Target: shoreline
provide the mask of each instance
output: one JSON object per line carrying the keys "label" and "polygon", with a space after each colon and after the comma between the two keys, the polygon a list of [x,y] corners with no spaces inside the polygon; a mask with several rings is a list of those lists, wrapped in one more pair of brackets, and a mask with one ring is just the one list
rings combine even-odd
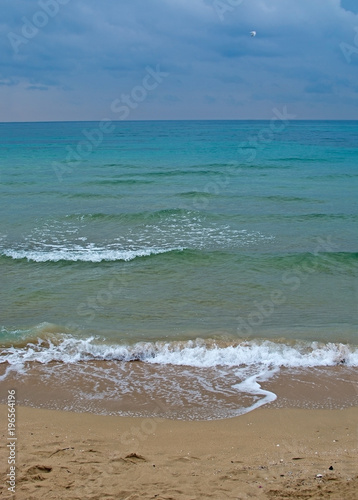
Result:
{"label": "shoreline", "polygon": [[358,373],[355,368],[342,365],[336,366],[272,370],[265,368],[241,375],[236,368],[206,369],[135,362],[92,361],[69,364],[54,362],[47,364],[34,363],[26,373],[21,375],[15,371],[10,372],[0,385],[0,403],[6,403],[8,389],[15,389],[17,406],[25,406],[34,408],[123,417],[164,418],[192,421],[209,421],[235,417],[262,407],[269,408],[340,409],[358,406]]}
{"label": "shoreline", "polygon": [[[152,418],[106,416],[41,409],[18,406],[16,410],[17,459],[16,466],[16,500],[49,499],[117,499],[121,500],[160,499],[190,500],[203,498],[226,499],[266,498],[270,499],[301,498],[321,498],[353,500],[357,498],[358,477],[357,468],[357,431],[358,407],[339,410],[276,408],[263,407],[241,416],[225,420],[205,421],[183,421]],[[7,490],[6,471],[1,474],[0,494],[1,498],[14,498]],[[2,438],[6,442],[7,406],[1,404]],[[7,469],[8,449],[2,446],[0,461]]]}

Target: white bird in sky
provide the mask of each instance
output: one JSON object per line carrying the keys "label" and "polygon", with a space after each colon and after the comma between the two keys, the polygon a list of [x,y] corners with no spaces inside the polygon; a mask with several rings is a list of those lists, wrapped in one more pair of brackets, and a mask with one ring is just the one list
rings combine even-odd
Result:
{"label": "white bird in sky", "polygon": [[251,31],[250,33],[251,37],[257,36],[256,35],[256,31]]}

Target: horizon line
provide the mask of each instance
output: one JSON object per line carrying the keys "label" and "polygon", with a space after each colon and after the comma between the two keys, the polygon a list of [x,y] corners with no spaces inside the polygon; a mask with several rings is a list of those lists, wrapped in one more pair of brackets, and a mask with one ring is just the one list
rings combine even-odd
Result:
{"label": "horizon line", "polygon": [[[179,119],[169,118],[167,119],[144,119],[122,120],[101,119],[83,120],[45,120],[23,121],[0,121],[0,124],[21,124],[44,123],[89,123],[106,121],[115,123],[151,122],[199,122],[197,121],[206,122],[230,122],[259,121],[264,121],[266,122],[271,120],[271,118],[244,118],[236,119],[238,118],[204,119]],[[329,121],[336,122],[353,122],[358,121],[358,118],[354,119],[350,118],[345,119],[327,118],[304,118],[300,119],[293,119],[288,121],[293,122],[325,122]]]}

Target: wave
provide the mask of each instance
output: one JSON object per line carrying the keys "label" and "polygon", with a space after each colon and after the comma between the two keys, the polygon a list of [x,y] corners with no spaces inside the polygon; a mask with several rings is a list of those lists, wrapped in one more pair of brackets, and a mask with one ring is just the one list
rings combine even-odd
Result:
{"label": "wave", "polygon": [[[141,171],[137,173],[127,172],[120,175],[114,175],[107,179],[99,178],[89,182],[85,182],[84,185],[105,185],[132,184],[147,184],[155,182],[155,178],[159,178],[166,177],[166,178],[191,175],[199,176],[206,175],[223,175],[223,169],[230,167],[231,168],[236,165],[225,163],[217,163],[215,164],[204,164],[190,165],[186,168],[154,170],[147,171],[145,172]],[[117,166],[113,164],[107,166]]]}
{"label": "wave", "polygon": [[[70,214],[58,222],[56,220],[40,225],[27,234],[22,234],[22,241],[8,241],[7,234],[0,242],[0,255],[15,260],[25,259],[36,262],[80,261],[89,262],[113,261],[122,260],[127,261],[139,257],[188,249],[201,252],[218,251],[230,252],[234,249],[257,245],[259,241],[269,241],[273,239],[273,235],[265,235],[258,231],[249,231],[245,229],[233,227],[219,216],[207,216],[191,210],[181,209],[166,209],[153,212],[145,212],[121,214],[110,214],[103,212],[83,214]],[[110,238],[98,240],[97,233],[102,231],[102,222],[115,224],[111,227],[105,229]]]}
{"label": "wave", "polygon": [[106,179],[104,180],[99,180],[83,183],[83,185],[88,186],[102,186],[129,185],[150,184],[154,182],[154,181],[138,179]]}
{"label": "wave", "polygon": [[322,200],[314,199],[306,197],[290,196],[278,195],[268,195],[270,196],[266,196],[256,197],[256,199],[267,200],[277,202],[295,202],[314,203],[324,203]]}
{"label": "wave", "polygon": [[79,248],[69,249],[63,248],[47,250],[3,250],[1,255],[17,260],[27,259],[27,261],[40,262],[58,262],[62,261],[79,262],[89,262],[96,263],[104,261],[130,261],[140,257],[146,257],[174,251],[182,251],[182,248],[146,248],[133,250],[115,249],[98,248],[91,246],[87,248]]}
{"label": "wave", "polygon": [[172,217],[186,217],[191,218],[199,213],[198,212],[177,208],[173,209],[164,209],[156,211],[151,211],[131,212],[115,214],[116,213],[106,213],[102,212],[83,214],[72,214],[66,215],[66,220],[72,220],[84,222],[95,220],[103,220],[110,221],[108,220],[131,222],[145,222],[149,219],[154,220],[158,219],[159,220]]}
{"label": "wave", "polygon": [[276,158],[275,161],[278,162],[286,162],[284,161],[290,162],[294,162],[294,164],[300,162],[313,162],[326,163],[330,161],[326,159],[319,157],[311,157],[297,156],[295,157],[288,157]]}
{"label": "wave", "polygon": [[[193,167],[186,170],[182,169],[174,170],[168,170],[149,172],[144,175],[151,177],[173,177],[180,176],[180,177],[189,175],[198,176],[202,175],[209,176],[217,175],[219,176],[223,174],[223,170],[213,170],[210,168],[211,166],[216,167],[221,167],[221,165],[209,165],[205,169],[206,165],[198,165],[199,169],[197,170]],[[231,165],[223,164],[222,166],[227,168]]]}
{"label": "wave", "polygon": [[66,363],[76,363],[86,361],[121,361],[125,362],[140,361],[146,363],[165,365],[185,366],[198,368],[260,366],[267,369],[292,368],[307,368],[335,366],[341,364],[350,367],[358,367],[358,347],[340,343],[326,343],[297,341],[293,343],[276,342],[269,340],[255,340],[245,341],[229,344],[210,339],[199,339],[187,341],[174,341],[138,342],[133,345],[123,344],[105,344],[94,337],[83,339],[76,338],[71,335],[52,335],[48,334],[45,339],[40,338],[35,342],[29,342],[25,345],[7,347],[2,349],[0,353],[0,363],[6,363],[16,366],[24,366],[24,363],[35,362],[46,364],[54,361]]}
{"label": "wave", "polygon": [[358,252],[324,252],[317,244],[317,253],[308,252],[296,253],[289,253],[281,255],[265,254],[254,257],[249,256],[245,256],[248,266],[251,262],[257,268],[259,265],[261,270],[265,269],[290,270],[294,273],[297,269],[308,274],[318,272],[337,272],[358,270]]}
{"label": "wave", "polygon": [[324,175],[306,176],[306,179],[311,180],[317,180],[317,179],[321,181],[327,179],[331,180],[334,179],[347,179],[354,178],[358,177],[358,173],[340,173],[336,172],[338,173],[333,173]]}
{"label": "wave", "polygon": [[[176,217],[185,218],[185,222],[195,221],[200,217],[203,221],[212,222],[228,220],[245,223],[271,221],[277,222],[284,221],[300,222],[320,219],[335,220],[350,220],[354,221],[358,218],[357,214],[331,213],[275,214],[262,214],[258,215],[242,214],[231,214],[230,216],[218,213],[204,213],[195,207],[195,209],[177,208],[164,209],[155,211],[147,211],[120,213],[108,213],[100,212],[96,213],[80,214],[76,213],[66,215],[66,220],[86,221],[99,220],[140,223],[149,220],[156,221],[162,221]],[[310,200],[303,198],[271,196],[269,197],[258,197],[255,199],[260,199],[281,202],[312,202],[317,203],[317,200]],[[189,192],[178,193],[178,196],[185,198],[215,198],[219,196],[214,193],[195,191],[187,191]]]}
{"label": "wave", "polygon": [[[65,195],[66,198],[73,199],[81,198],[86,199],[102,199],[106,198],[106,199],[110,198],[114,198],[118,200],[121,196],[118,194],[113,195],[106,193],[105,195],[101,193],[81,192],[79,193],[69,193]],[[63,192],[62,195],[63,197]]]}
{"label": "wave", "polygon": [[166,246],[164,241],[162,246],[146,246],[139,248],[116,248],[116,244],[110,244],[106,247],[102,247],[91,244],[85,247],[77,245],[67,247],[60,245],[46,245],[33,249],[0,249],[0,258],[40,263],[75,262],[82,262],[93,263],[122,261],[127,262],[138,258],[170,255],[173,258],[185,258],[187,262],[195,262],[199,265],[201,261],[207,261],[209,255],[212,264],[225,262],[249,270],[271,274],[274,269],[280,272],[291,271],[293,275],[298,272],[309,274],[320,272],[325,273],[354,273],[358,271],[358,252],[323,252],[319,247],[315,254],[310,252],[277,254],[267,253],[249,253],[245,250],[245,237],[248,242],[259,235],[244,233],[240,235],[243,239],[240,252],[237,247],[226,249],[221,245],[220,237],[216,238],[218,246],[204,247],[194,247],[197,242],[192,241],[193,246],[187,241],[188,246],[184,246],[185,241],[181,241],[183,246]]}
{"label": "wave", "polygon": [[178,196],[186,198],[193,198],[195,199],[197,197],[214,198],[219,196],[219,195],[215,193],[211,193],[206,191],[190,191],[186,192],[178,193]]}

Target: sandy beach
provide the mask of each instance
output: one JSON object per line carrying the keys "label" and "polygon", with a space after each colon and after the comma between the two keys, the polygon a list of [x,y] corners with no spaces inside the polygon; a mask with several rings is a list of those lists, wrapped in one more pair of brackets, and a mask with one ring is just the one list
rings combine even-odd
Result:
{"label": "sandy beach", "polygon": [[358,204],[357,136],[358,0],[185,0],[127,1],[11,0],[1,2],[0,167],[0,500],[358,500]]}
{"label": "sandy beach", "polygon": [[[262,408],[236,418],[215,421],[189,422],[149,418],[145,419],[107,416],[18,407],[16,411],[16,500],[48,499],[187,500],[212,498],[216,500],[261,498],[266,499],[316,499],[352,500],[358,498],[357,437],[358,408],[339,410],[271,409]],[[1,448],[1,475],[0,498],[15,498],[8,490],[7,478],[9,449],[4,444]],[[7,407],[2,405],[0,409],[2,423],[7,421]],[[1,432],[3,443],[8,443],[5,424]]]}

